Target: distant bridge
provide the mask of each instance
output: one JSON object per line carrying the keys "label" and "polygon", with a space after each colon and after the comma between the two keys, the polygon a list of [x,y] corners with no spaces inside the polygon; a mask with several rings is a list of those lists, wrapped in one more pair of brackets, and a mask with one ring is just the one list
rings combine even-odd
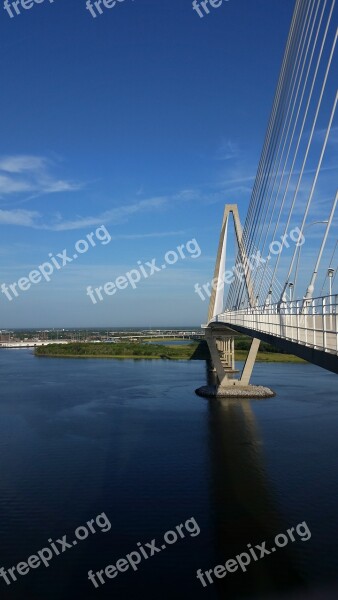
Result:
{"label": "distant bridge", "polygon": [[51,340],[50,341],[46,340],[42,341],[41,340],[39,341],[21,341],[23,342],[16,341],[0,342],[0,349],[2,348],[6,348],[21,349],[30,348],[47,345],[50,344],[64,344],[69,343],[69,341]]}

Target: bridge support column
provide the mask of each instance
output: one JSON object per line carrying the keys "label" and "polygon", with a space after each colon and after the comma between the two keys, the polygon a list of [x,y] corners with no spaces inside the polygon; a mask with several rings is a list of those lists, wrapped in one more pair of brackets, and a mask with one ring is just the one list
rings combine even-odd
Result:
{"label": "bridge support column", "polygon": [[214,329],[208,326],[205,330],[205,339],[208,346],[213,367],[216,374],[217,382],[212,385],[204,386],[195,391],[197,394],[205,397],[212,397],[259,398],[273,397],[274,393],[268,388],[261,386],[250,385],[250,380],[260,344],[260,340],[253,338],[251,345],[243,370],[239,379],[234,377],[235,369],[235,363],[234,352],[235,348],[234,339],[234,332],[227,327]]}
{"label": "bridge support column", "polygon": [[257,356],[260,344],[260,340],[256,338],[253,338],[249,352],[242,372],[240,379],[241,384],[245,386],[249,385],[253,369]]}
{"label": "bridge support column", "polygon": [[220,357],[218,342],[212,333],[210,329],[206,329],[205,336],[208,346],[212,362],[217,374],[219,385],[227,385],[228,377],[225,370]]}

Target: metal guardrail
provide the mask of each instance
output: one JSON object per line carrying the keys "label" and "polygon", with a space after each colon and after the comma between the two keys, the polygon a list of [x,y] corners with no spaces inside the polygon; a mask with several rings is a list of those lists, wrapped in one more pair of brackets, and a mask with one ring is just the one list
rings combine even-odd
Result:
{"label": "metal guardrail", "polygon": [[332,295],[306,300],[287,301],[274,304],[255,307],[248,307],[237,310],[229,310],[216,316],[211,322],[221,322],[274,336],[329,353],[338,354],[338,295]]}

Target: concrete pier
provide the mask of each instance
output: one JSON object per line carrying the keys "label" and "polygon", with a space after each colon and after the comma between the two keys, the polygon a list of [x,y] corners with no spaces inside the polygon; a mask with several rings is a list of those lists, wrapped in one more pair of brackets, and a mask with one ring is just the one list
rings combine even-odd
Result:
{"label": "concrete pier", "polygon": [[215,385],[210,385],[206,386],[203,386],[195,390],[195,393],[200,396],[207,398],[237,398],[239,399],[244,398],[249,399],[262,398],[270,398],[275,396],[275,393],[269,388],[262,386],[249,385],[247,386],[232,386],[228,385],[223,387]]}

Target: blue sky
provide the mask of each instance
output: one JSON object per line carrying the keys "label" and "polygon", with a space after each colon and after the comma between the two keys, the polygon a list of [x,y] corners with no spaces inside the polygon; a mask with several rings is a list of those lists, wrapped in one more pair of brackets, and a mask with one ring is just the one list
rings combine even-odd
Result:
{"label": "blue sky", "polygon": [[[10,301],[0,293],[0,327],[56,327],[196,325],[206,321],[207,305],[194,293],[194,283],[209,281],[212,276],[224,203],[238,201],[243,218],[249,201],[293,11],[294,0],[230,0],[201,19],[192,9],[191,0],[126,0],[94,19],[85,8],[85,0],[45,0],[11,19],[0,5],[0,64],[2,87],[0,102],[0,283],[13,283],[57,253],[74,248],[76,242],[104,224],[113,239],[109,244],[99,244],[54,274],[50,281],[37,284]],[[198,241],[202,255],[195,259],[189,257],[140,282],[136,290],[130,287],[94,305],[86,294],[87,285],[98,286],[113,280],[153,257],[161,264],[165,253],[194,238]]]}

